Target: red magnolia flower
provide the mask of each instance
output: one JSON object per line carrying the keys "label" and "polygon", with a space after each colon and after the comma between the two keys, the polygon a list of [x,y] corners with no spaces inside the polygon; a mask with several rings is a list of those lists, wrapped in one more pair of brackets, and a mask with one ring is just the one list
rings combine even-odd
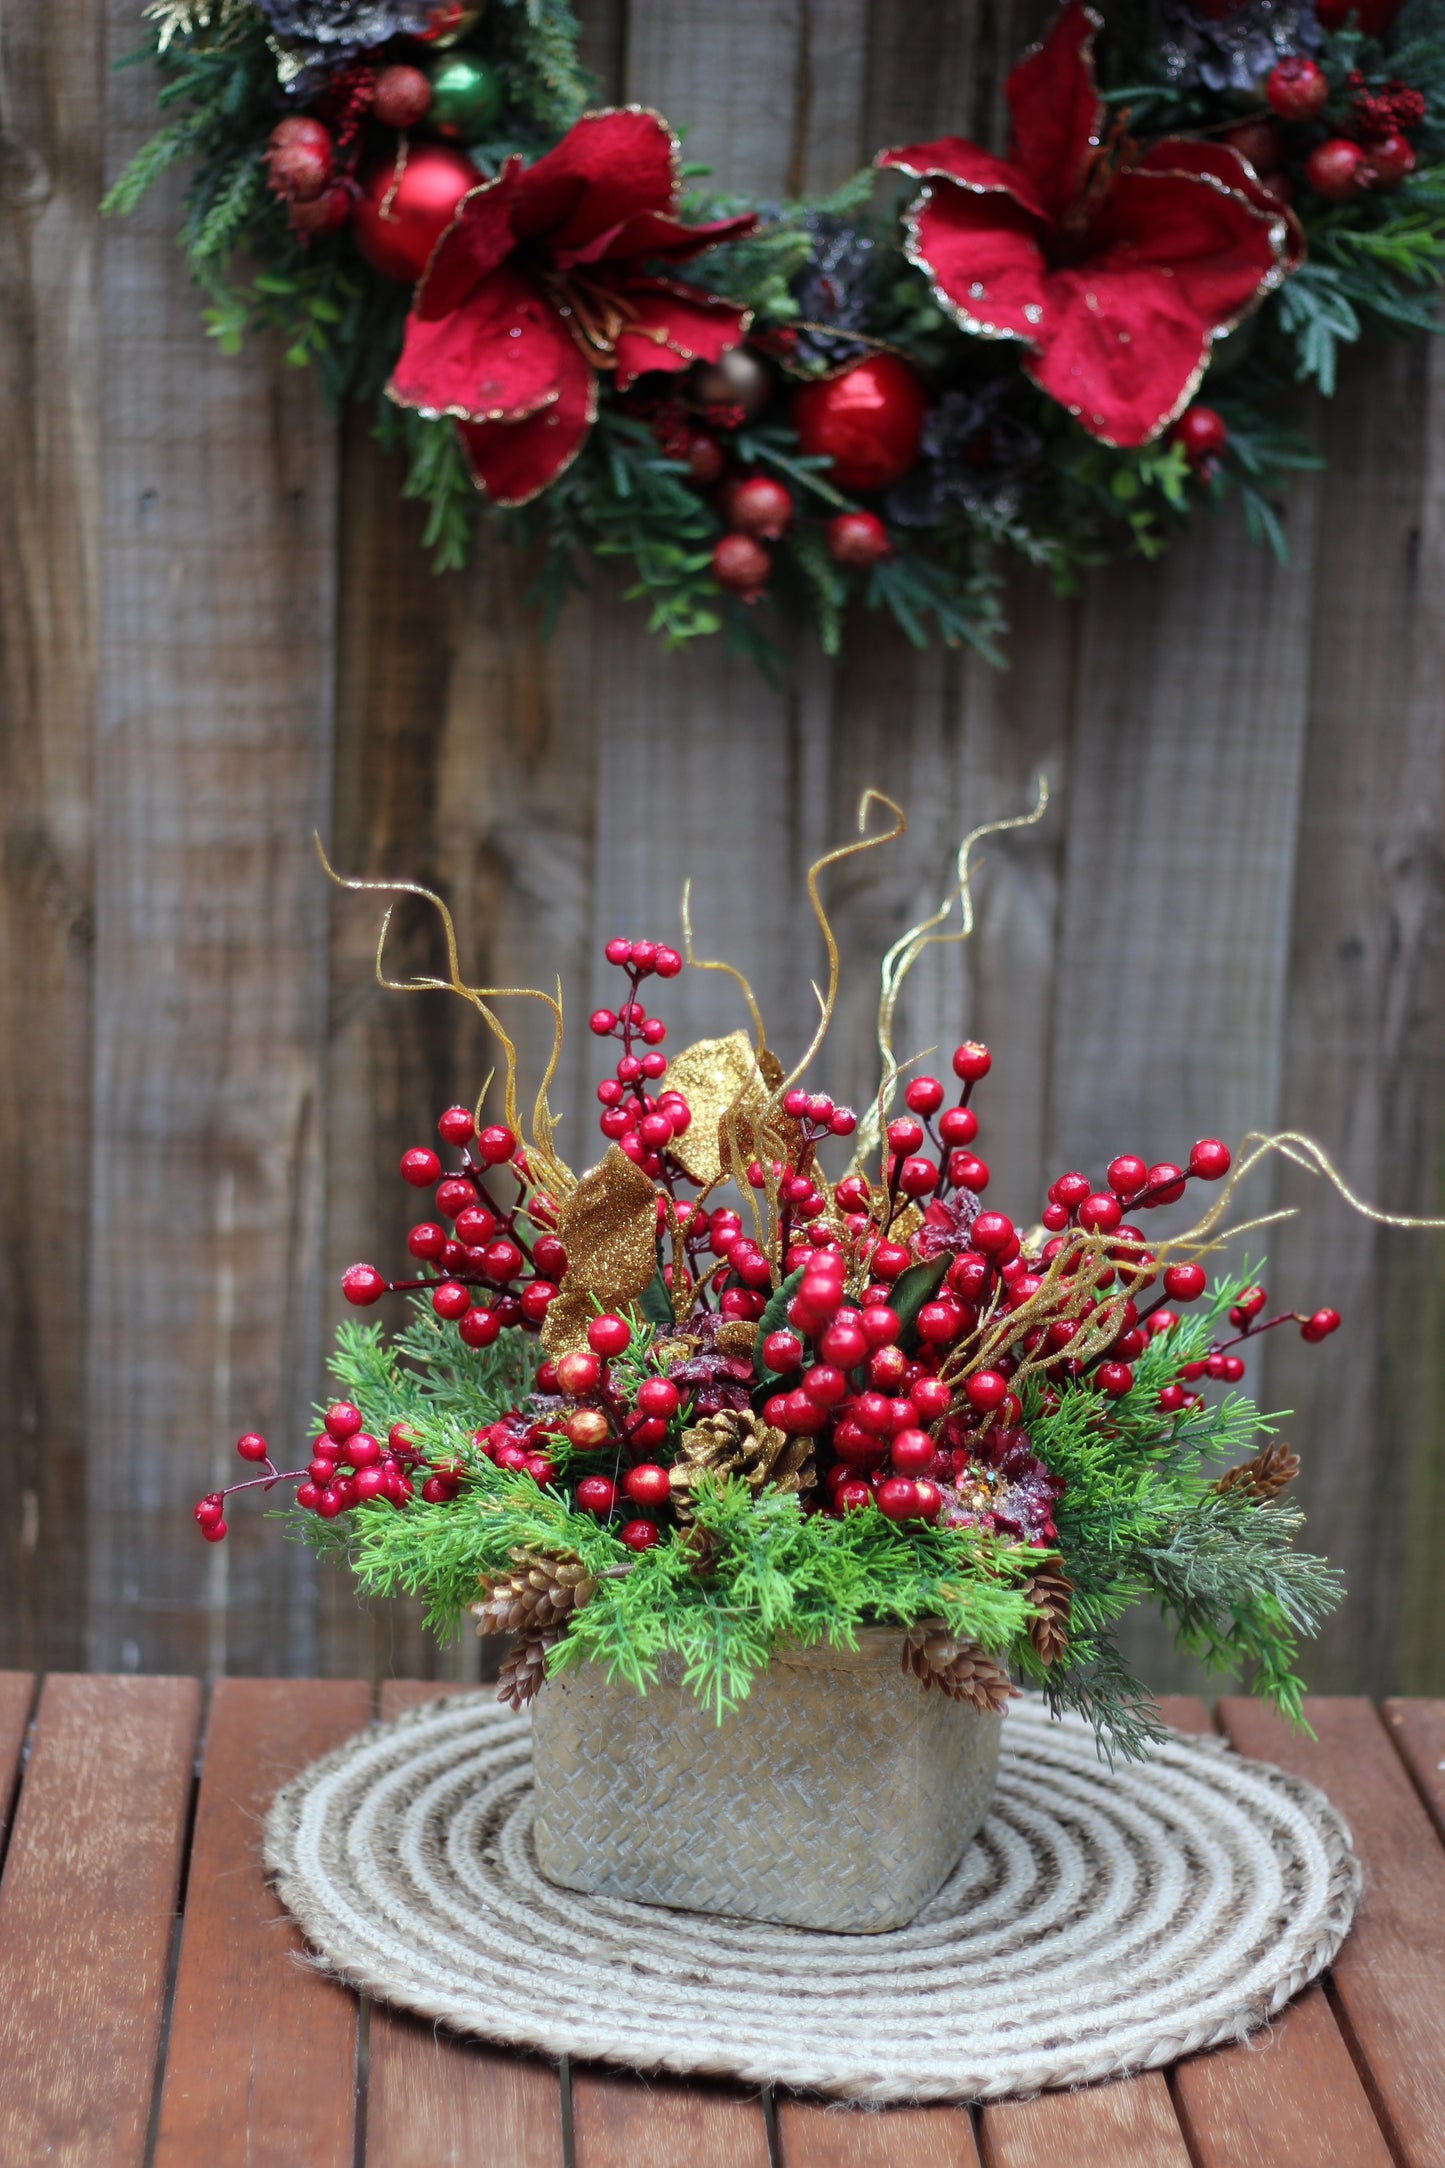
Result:
{"label": "red magnolia flower", "polygon": [[1006,161],[957,136],[887,152],[877,162],[922,177],[928,184],[910,207],[908,255],[925,272],[941,305],[970,333],[1027,343],[1026,374],[1101,441],[1137,447],[1159,433],[1188,404],[1207,364],[1211,340],[1239,322],[1298,262],[1303,245],[1299,227],[1240,155],[1225,146],[1182,138],[1163,139],[1141,154],[1118,123],[1111,134],[1093,76],[1092,45],[1100,18],[1071,0],[1046,39],[1013,70],[1005,87],[1013,124],[1012,159]]}
{"label": "red magnolia flower", "polygon": [[753,216],[688,227],[675,217],[678,185],[675,139],[657,115],[630,108],[585,115],[556,147],[528,168],[518,157],[464,198],[418,286],[388,396],[429,416],[453,415],[476,481],[498,504],[523,504],[549,486],[577,455],[596,416],[598,372],[608,371],[623,391],[644,371],[680,371],[699,359],[713,363],[743,338],[750,312],[692,287],[641,272],[646,261],[680,262],[752,228]]}

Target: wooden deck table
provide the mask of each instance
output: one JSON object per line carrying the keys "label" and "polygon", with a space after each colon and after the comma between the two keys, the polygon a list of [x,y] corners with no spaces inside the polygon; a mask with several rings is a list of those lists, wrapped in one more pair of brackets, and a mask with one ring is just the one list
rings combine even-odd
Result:
{"label": "wooden deck table", "polygon": [[[278,1783],[367,1722],[373,1695],[364,1682],[224,1679],[206,1704],[197,1681],[176,1678],[0,1675],[0,2167],[139,2168],[648,2168],[1256,2168],[1441,2168],[1445,2161],[1445,1701],[1314,1700],[1315,1741],[1296,1737],[1249,1701],[1224,1700],[1216,1720],[1234,1744],[1319,1782],[1347,1815],[1366,1871],[1363,1909],[1336,1966],[1258,2040],[1123,2082],[975,2110],[947,2107],[866,2113],[710,2084],[648,2080],[466,2045],[357,1997],[295,1962],[300,1942],[261,1877],[260,1818]],[[384,1717],[448,1689],[397,1681],[380,1690]],[[1185,1728],[1209,1727],[1203,1704],[1170,1701],[1165,1714]]]}

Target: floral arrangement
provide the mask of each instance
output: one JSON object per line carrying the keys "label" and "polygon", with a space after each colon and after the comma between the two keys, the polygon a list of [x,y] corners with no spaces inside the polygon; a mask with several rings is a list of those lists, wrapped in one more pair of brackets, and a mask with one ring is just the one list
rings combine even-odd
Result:
{"label": "floral arrangement", "polygon": [[[800,1063],[784,1072],[740,973],[647,938],[608,941],[620,995],[588,1018],[610,1064],[597,1087],[603,1156],[579,1177],[558,1157],[547,1091],[563,1029],[560,1000],[543,994],[557,1042],[524,1140],[513,1048],[492,1007],[503,991],[467,987],[443,904],[450,976],[416,988],[451,987],[486,1017],[507,1060],[503,1120],[456,1105],[440,1115],[439,1142],[403,1154],[400,1177],[428,1199],[402,1277],[358,1262],[341,1283],[357,1309],[409,1294],[406,1322],[345,1324],[331,1365],[338,1385],[300,1467],[283,1468],[255,1433],[236,1447],[257,1472],[196,1505],[201,1534],[218,1542],[234,1492],[294,1485],[293,1523],[321,1550],[348,1558],[364,1592],[424,1594],[443,1633],[474,1612],[482,1630],[511,1633],[501,1692],[519,1707],[550,1673],[589,1659],[644,1690],[666,1650],[719,1716],[739,1700],[781,1636],[846,1644],[867,1623],[906,1628],[906,1661],[928,1685],[992,1710],[1023,1680],[1092,1718],[1108,1748],[1135,1754],[1158,1732],[1148,1695],[1121,1658],[1114,1626],[1133,1604],[1156,1603],[1187,1648],[1299,1715],[1296,1643],[1339,1598],[1336,1575],[1294,1547],[1301,1516],[1282,1496],[1299,1463],[1240,1390],[1244,1347],[1287,1324],[1319,1342],[1341,1323],[1332,1308],[1274,1311],[1249,1267],[1210,1276],[1236,1186],[1270,1149],[1339,1180],[1308,1139],[1251,1137],[1237,1162],[1220,1140],[1198,1139],[1176,1164],[1119,1152],[1098,1179],[1070,1169],[1053,1181],[1035,1221],[993,1208],[975,1097],[992,1067],[986,1047],[964,1040],[937,1076],[895,1058],[891,1032],[900,986],[920,953],[970,927],[969,838],[945,904],[888,952],[879,1011],[880,1092],[862,1118],[801,1080],[824,1041],[840,971],[817,880],[827,865],[888,838],[867,833],[814,866],[808,884],[831,961],[821,1023]],[[643,999],[687,967],[732,974],[753,1025],[666,1056],[666,1025]],[[1152,1236],[1150,1215],[1199,1191],[1214,1199],[1185,1233]]]}
{"label": "floral arrangement", "polygon": [[153,0],[147,10],[168,120],[111,191],[123,211],[175,160],[195,161],[180,235],[215,337],[232,350],[250,328],[279,327],[292,363],[316,366],[328,398],[380,401],[379,434],[400,449],[440,568],[463,562],[480,515],[541,554],[536,598],[550,624],[588,554],[623,562],[652,629],[673,643],[719,631],[767,661],[769,604],[809,615],[834,653],[850,599],[889,613],[912,639],[998,649],[1000,551],[1043,568],[1066,593],[1089,568],[1121,554],[1155,555],[1199,507],[1238,497],[1251,535],[1284,553],[1278,496],[1291,469],[1316,463],[1299,426],[1303,386],[1334,389],[1338,350],[1367,331],[1434,328],[1445,235],[1445,0],[1128,0],[1098,15],[1073,0],[1007,80],[1012,138],[1007,157],[958,136],[883,150],[857,179],[823,201],[747,205],[700,194],[665,120],[637,108],[593,111],[564,0]]}

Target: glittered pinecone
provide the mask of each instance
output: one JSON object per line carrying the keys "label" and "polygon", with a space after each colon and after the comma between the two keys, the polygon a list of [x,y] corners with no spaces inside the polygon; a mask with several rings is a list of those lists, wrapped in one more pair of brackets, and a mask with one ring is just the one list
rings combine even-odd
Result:
{"label": "glittered pinecone", "polygon": [[542,1634],[559,1627],[573,1611],[582,1607],[596,1591],[596,1581],[576,1557],[535,1555],[520,1551],[513,1553],[516,1570],[484,1585],[482,1600],[471,1607],[481,1633]]}
{"label": "glittered pinecone", "polygon": [[1066,1654],[1073,1585],[1057,1561],[1051,1560],[1029,1578],[1024,1586],[1024,1593],[1030,1602],[1040,1607],[1039,1612],[1028,1621],[1029,1638],[1035,1653],[1046,1666],[1056,1663]]}
{"label": "glittered pinecone", "polygon": [[1008,1699],[1017,1692],[1001,1663],[975,1646],[958,1640],[941,1627],[912,1628],[905,1637],[901,1668],[914,1674],[928,1690],[936,1685],[952,1700],[966,1702],[982,1714],[1004,1714]]}
{"label": "glittered pinecone", "polygon": [[767,1487],[803,1494],[817,1484],[813,1441],[806,1437],[789,1438],[785,1432],[766,1424],[749,1411],[724,1410],[706,1418],[682,1434],[680,1455],[670,1471],[672,1502],[681,1520],[690,1518],[694,1492],[703,1477],[741,1477],[755,1494]]}
{"label": "glittered pinecone", "polygon": [[503,1660],[499,1675],[498,1699],[518,1711],[538,1693],[545,1680],[547,1651],[561,1638],[560,1629],[544,1632],[522,1631],[516,1635]]}
{"label": "glittered pinecone", "polygon": [[1240,1491],[1260,1503],[1266,1503],[1273,1499],[1293,1480],[1300,1467],[1300,1458],[1281,1440],[1272,1440],[1248,1461],[1226,1471],[1219,1479],[1215,1487],[1221,1493]]}

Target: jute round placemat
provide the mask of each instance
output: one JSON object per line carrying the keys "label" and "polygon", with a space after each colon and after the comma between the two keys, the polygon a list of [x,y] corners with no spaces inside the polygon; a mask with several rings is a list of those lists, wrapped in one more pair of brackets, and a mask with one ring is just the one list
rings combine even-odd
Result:
{"label": "jute round placemat", "polygon": [[909,1927],[874,1937],[812,1933],[575,1895],[541,1879],[530,1851],[530,1724],[480,1694],[431,1704],[360,1736],[309,1768],[275,1799],[266,1827],[266,1857],[282,1896],[329,1970],[375,1996],[495,2042],[642,2069],[721,2074],[873,2102],[991,2098],[1089,2082],[1238,2038],[1266,2020],[1328,1963],[1350,1927],[1360,1873],[1343,1820],[1314,1787],[1212,1743],[1174,1734],[1147,1765],[1102,1766],[1087,1728],[1025,1701],[1007,1718],[997,1803],[956,1873]]}

